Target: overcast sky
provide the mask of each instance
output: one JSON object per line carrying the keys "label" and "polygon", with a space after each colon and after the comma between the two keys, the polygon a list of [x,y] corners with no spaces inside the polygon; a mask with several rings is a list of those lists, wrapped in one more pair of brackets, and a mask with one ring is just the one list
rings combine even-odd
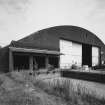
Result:
{"label": "overcast sky", "polygon": [[4,45],[9,44],[11,40],[17,40],[22,38],[25,36],[29,35],[29,34],[39,30],[53,26],[62,25],[73,25],[85,28],[96,34],[105,44],[105,0],[0,0],[0,45]]}

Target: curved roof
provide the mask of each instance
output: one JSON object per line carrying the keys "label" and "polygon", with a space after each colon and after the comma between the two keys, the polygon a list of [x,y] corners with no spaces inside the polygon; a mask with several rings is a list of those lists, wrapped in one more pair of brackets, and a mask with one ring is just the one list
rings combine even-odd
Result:
{"label": "curved roof", "polygon": [[103,44],[103,42],[99,39],[101,38],[99,38],[93,33],[88,30],[81,27],[75,26],[66,25],[62,26],[58,26],[47,28],[43,30],[40,31],[46,31],[50,33],[54,33],[53,36],[55,34],[60,36],[62,38],[78,42],[83,43],[94,45],[98,46],[102,46]]}
{"label": "curved roof", "polygon": [[25,47],[32,48],[42,48],[40,49],[45,48],[43,49],[47,48],[48,49],[59,50],[59,38],[69,40],[74,41],[79,43],[90,44],[94,46],[102,47],[104,45],[103,43],[96,35],[89,31],[85,29],[80,27],[74,26],[64,25],[66,26],[57,26],[44,29],[37,32],[33,33],[30,35],[24,38],[14,42],[13,41],[11,45],[12,45],[16,47],[23,47],[27,48]]}

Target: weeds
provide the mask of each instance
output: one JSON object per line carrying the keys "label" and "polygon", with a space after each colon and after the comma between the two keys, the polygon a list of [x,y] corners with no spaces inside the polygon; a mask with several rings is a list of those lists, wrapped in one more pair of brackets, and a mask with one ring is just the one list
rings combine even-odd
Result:
{"label": "weeds", "polygon": [[[19,90],[19,91],[17,91],[15,90],[15,92],[13,91],[12,92],[6,92],[2,94],[2,98],[0,98],[0,103],[2,103],[3,105],[35,105],[37,103],[35,102],[36,100],[32,97],[27,94]],[[14,94],[15,93],[15,94]]]}
{"label": "weeds", "polygon": [[76,86],[74,85],[73,84],[70,80],[66,79],[62,80],[59,79],[57,80],[46,82],[45,82],[41,80],[36,82],[38,83],[37,86],[38,86],[45,91],[50,94],[52,94],[60,97],[66,101],[68,103],[72,103],[72,105],[104,105],[105,103],[105,98],[101,98],[101,99],[97,97],[96,93],[94,92],[96,91],[90,91],[85,87],[81,87],[81,84],[77,84]]}
{"label": "weeds", "polygon": [[[74,85],[73,81],[72,81],[69,79],[64,79],[64,78],[48,80],[36,79],[38,78],[29,75],[29,73],[25,72],[13,72],[10,74],[5,75],[12,80],[13,80],[17,83],[19,80],[19,83],[26,83],[26,82],[30,83],[30,86],[34,88],[38,87],[40,91],[43,90],[47,93],[55,96],[59,97],[67,103],[66,105],[104,105],[105,103],[105,98],[101,98],[97,97],[96,93],[95,91],[91,91],[86,88],[87,87],[82,87],[81,84],[76,84]],[[0,89],[0,95],[3,98],[0,98],[0,102],[4,103],[2,105],[5,103],[5,105],[34,105],[36,104],[36,100],[30,96],[26,93],[20,91],[21,89],[14,92],[15,91],[13,91],[9,93],[5,91],[5,92],[1,92],[1,90],[4,91],[2,90],[4,89]],[[3,81],[0,81],[0,85],[2,82]],[[8,82],[7,80],[6,84]],[[7,100],[2,100],[5,99]],[[6,80],[6,77],[5,78]],[[9,104],[6,104],[7,103]]]}

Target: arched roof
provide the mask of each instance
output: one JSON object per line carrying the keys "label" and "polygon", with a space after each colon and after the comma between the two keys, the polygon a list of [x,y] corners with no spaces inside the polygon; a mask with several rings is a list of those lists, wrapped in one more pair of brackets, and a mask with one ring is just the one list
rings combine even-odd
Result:
{"label": "arched roof", "polygon": [[31,34],[31,35],[28,36],[17,41],[13,42],[12,43],[13,46],[17,47],[21,47],[36,48],[45,48],[59,50],[59,41],[57,40],[61,39],[59,38],[73,41],[80,43],[89,44],[95,46],[101,47],[104,46],[103,42],[94,34],[91,32],[83,28],[75,26],[63,25],[65,26],[57,26],[44,29],[41,30]]}
{"label": "arched roof", "polygon": [[83,43],[89,44],[97,46],[102,46],[103,44],[103,43],[100,39],[100,38],[95,35],[95,34],[88,30],[84,28],[76,26],[66,25],[62,25],[64,26],[57,26],[44,29],[39,31],[39,32],[43,31],[41,32],[45,31],[49,33],[53,33],[53,35],[56,35],[61,37],[62,38],[78,42]]}

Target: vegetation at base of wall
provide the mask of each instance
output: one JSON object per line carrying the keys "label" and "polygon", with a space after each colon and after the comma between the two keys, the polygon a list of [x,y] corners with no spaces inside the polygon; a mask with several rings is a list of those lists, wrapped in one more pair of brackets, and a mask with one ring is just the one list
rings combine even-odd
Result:
{"label": "vegetation at base of wall", "polygon": [[52,94],[56,96],[60,97],[67,102],[67,105],[104,105],[105,103],[105,98],[103,97],[104,98],[99,98],[95,92],[96,91],[90,91],[85,87],[81,87],[80,83],[79,85],[78,83],[75,87],[73,84],[70,80],[66,79],[62,80],[58,79],[56,80],[47,82],[40,80],[39,80],[34,84],[36,85],[40,88],[47,92],[48,94]]}
{"label": "vegetation at base of wall", "polygon": [[22,71],[21,73],[23,76],[25,81],[27,80],[32,82],[35,87],[37,86],[39,88],[43,90],[49,94],[51,94],[55,96],[60,97],[64,100],[69,104],[74,105],[104,105],[105,103],[105,98],[101,98],[101,99],[98,97],[97,96],[95,92],[96,91],[90,91],[85,87],[81,87],[81,85],[80,84],[76,84],[75,87],[72,82],[73,81],[71,81],[68,79],[60,79],[46,80],[38,79],[33,77],[29,78],[31,77],[27,74],[27,72]]}
{"label": "vegetation at base of wall", "polygon": [[[61,104],[63,105],[103,105],[105,104],[105,100],[104,98],[100,98],[96,95],[95,91],[91,91],[84,87],[81,87],[81,84],[75,84],[74,86],[73,82],[68,79],[64,78],[47,79],[43,80],[38,78],[31,75],[30,76],[30,72],[25,71],[21,71],[19,72],[15,71],[15,72],[8,73],[6,74],[0,75],[0,104],[2,105],[43,105],[40,103],[40,97],[44,96],[46,99],[51,95],[51,97],[59,97],[65,104]],[[42,104],[45,105],[62,105],[60,104],[53,104],[45,103],[47,104]],[[31,94],[30,89],[30,88],[34,89]],[[41,95],[39,96],[37,98],[37,94],[41,93]],[[51,99],[52,101],[50,102],[57,101]],[[47,93],[49,95],[47,98],[47,94],[46,96]],[[26,91],[28,88],[28,92]],[[46,93],[46,94],[45,95],[43,94]],[[49,98],[48,101],[49,103]],[[35,95],[34,93],[35,91]]]}

